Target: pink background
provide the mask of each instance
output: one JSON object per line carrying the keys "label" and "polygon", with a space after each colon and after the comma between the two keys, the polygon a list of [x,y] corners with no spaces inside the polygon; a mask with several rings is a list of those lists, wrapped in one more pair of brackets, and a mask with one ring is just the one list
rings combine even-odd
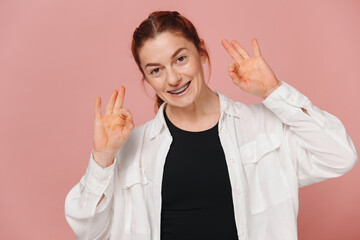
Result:
{"label": "pink background", "polygon": [[[153,10],[177,10],[193,22],[209,47],[213,66],[210,86],[236,100],[248,103],[258,103],[263,99],[252,96],[235,87],[227,74],[227,65],[233,62],[221,45],[221,39],[236,40],[252,55],[251,38],[256,37],[263,55],[279,79],[287,82],[309,97],[315,105],[337,116],[344,124],[358,150],[360,142],[360,94],[360,2],[356,0],[320,1],[239,1],[201,1],[185,0],[173,2],[160,0],[140,1],[51,0],[37,0],[27,1],[1,0],[0,5],[0,105],[1,112],[0,139],[1,166],[0,171],[0,239],[76,239],[64,216],[64,201],[67,193],[80,179],[85,172],[92,147],[93,121],[93,112],[96,95],[103,99],[103,113],[111,92],[122,84],[126,87],[125,106],[133,112],[136,126],[142,124],[154,117],[152,93],[150,87],[142,88],[140,76],[130,51],[130,45],[133,31]],[[360,163],[343,177],[315,184],[300,190],[299,239],[305,240],[360,239]]]}

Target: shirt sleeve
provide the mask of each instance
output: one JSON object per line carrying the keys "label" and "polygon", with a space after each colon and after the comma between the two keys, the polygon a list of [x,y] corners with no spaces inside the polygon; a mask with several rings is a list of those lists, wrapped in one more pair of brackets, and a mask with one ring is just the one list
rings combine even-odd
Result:
{"label": "shirt sleeve", "polygon": [[[84,176],[81,178],[80,182],[75,185],[66,196],[65,205],[65,216],[67,221],[73,230],[78,240],[79,239],[107,239],[110,235],[111,220],[112,216],[111,200],[113,195],[114,187],[113,178],[115,165],[118,157],[116,156],[113,164],[106,168],[99,166],[94,159],[92,149],[87,169]],[[103,194],[105,195],[99,205],[97,205]]]}
{"label": "shirt sleeve", "polygon": [[[342,122],[335,116],[313,105],[308,98],[286,82],[282,81],[282,84],[269,95],[263,102],[264,105],[280,118],[283,123],[283,127],[284,141],[294,165],[297,175],[299,188],[331,178],[338,177],[349,171],[358,162],[358,153]],[[301,108],[306,109],[308,114],[304,113]]]}

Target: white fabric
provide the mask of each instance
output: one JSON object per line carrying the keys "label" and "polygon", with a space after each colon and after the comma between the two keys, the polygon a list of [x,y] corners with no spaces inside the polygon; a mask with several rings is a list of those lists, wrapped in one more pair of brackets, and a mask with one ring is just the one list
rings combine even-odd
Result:
{"label": "white fabric", "polygon": [[[314,106],[307,97],[285,82],[261,103],[248,105],[233,101],[217,91],[213,91],[220,97],[221,114],[218,126],[220,140],[225,153],[232,190],[235,218],[239,239],[244,240],[297,240],[298,188],[322,181],[328,178],[338,177],[349,171],[358,160],[358,153],[340,120],[334,116]],[[69,192],[65,201],[65,216],[78,239],[160,240],[161,188],[163,167],[172,139],[163,116],[164,103],[160,108],[155,118],[141,126],[135,128],[127,141],[117,153],[114,164],[104,169],[97,164],[91,153],[88,167],[84,176]],[[104,192],[105,198],[96,206]],[[305,114],[300,108],[306,109],[309,115]]]}

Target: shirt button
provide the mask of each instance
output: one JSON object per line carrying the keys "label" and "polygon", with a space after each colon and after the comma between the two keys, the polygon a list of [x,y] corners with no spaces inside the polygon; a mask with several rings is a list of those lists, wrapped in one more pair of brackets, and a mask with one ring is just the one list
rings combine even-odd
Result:
{"label": "shirt button", "polygon": [[229,160],[231,163],[235,163],[235,159],[231,157]]}
{"label": "shirt button", "polygon": [[290,95],[288,98],[289,101],[293,102],[294,100],[293,95]]}
{"label": "shirt button", "polygon": [[241,190],[239,189],[236,190],[237,195],[240,195],[241,194]]}

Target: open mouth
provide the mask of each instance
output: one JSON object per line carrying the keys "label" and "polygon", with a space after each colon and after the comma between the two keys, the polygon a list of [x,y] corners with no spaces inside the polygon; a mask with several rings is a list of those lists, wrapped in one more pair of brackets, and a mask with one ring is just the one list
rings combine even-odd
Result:
{"label": "open mouth", "polygon": [[168,91],[169,93],[174,94],[180,94],[186,91],[189,86],[191,82],[190,80],[185,86],[177,90],[173,91]]}

